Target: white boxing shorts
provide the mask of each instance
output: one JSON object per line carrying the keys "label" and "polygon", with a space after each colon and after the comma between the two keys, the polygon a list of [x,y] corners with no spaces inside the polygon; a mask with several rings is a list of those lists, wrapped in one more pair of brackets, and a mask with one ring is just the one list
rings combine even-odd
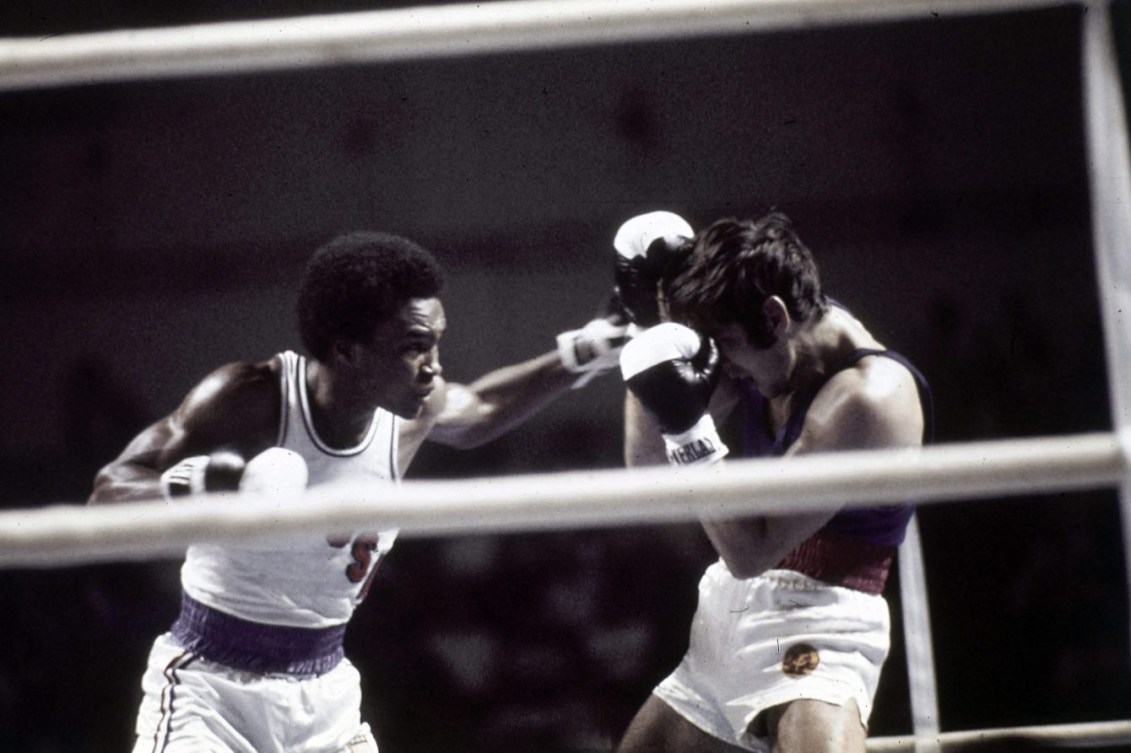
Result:
{"label": "white boxing shorts", "polygon": [[344,659],[324,675],[308,676],[247,672],[208,661],[184,649],[170,633],[156,639],[142,683],[144,695],[137,719],[135,753],[377,753],[377,746],[368,726],[360,721],[360,675],[351,663]]}
{"label": "white boxing shorts", "polygon": [[860,711],[862,724],[867,725],[882,666],[890,647],[890,617],[886,601],[880,596],[828,584],[789,570],[772,570],[752,579],[735,579],[721,561],[709,566],[700,582],[698,606],[693,621],[688,652],[674,672],[657,686],[653,693],[698,728],[733,745],[761,753],[769,750],[767,741],[750,732],[751,723],[765,710],[794,700],[809,699],[840,705],[854,698]]}

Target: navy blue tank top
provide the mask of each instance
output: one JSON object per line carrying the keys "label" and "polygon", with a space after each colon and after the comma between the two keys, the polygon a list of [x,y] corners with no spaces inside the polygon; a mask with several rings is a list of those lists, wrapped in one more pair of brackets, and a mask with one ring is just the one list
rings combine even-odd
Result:
{"label": "navy blue tank top", "polygon": [[[924,418],[924,444],[932,443],[934,435],[934,413],[932,392],[923,374],[901,354],[889,350],[857,349],[811,386],[776,433],[770,431],[767,401],[754,389],[743,385],[741,402],[744,413],[743,444],[740,454],[747,457],[781,457],[800,435],[808,410],[819,391],[837,373],[852,367],[865,357],[878,356],[892,359],[904,366],[912,375],[916,383]],[[838,534],[881,546],[896,547],[902,542],[913,509],[910,503],[842,509],[822,528],[820,532]]]}

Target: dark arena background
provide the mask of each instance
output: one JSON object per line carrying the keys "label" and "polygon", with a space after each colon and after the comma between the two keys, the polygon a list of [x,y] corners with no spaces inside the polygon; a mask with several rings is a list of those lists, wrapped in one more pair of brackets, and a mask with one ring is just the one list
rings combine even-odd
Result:
{"label": "dark arena background", "polygon": [[[5,351],[0,411],[0,501],[8,509],[84,501],[96,471],[215,365],[299,348],[292,315],[297,278],[310,251],[340,231],[365,228],[402,232],[434,250],[449,271],[444,374],[456,382],[553,348],[555,334],[594,316],[612,286],[612,237],[621,221],[643,211],[668,208],[700,226],[720,217],[784,210],[816,253],[829,292],[925,371],[936,392],[940,442],[959,442],[1112,430],[1092,233],[1080,66],[1082,8],[1067,6],[964,16],[942,13],[911,20],[262,73],[69,86],[0,93],[0,331]],[[699,574],[713,556],[703,533],[691,523],[400,540],[350,627],[346,650],[363,674],[367,716],[385,753],[610,751],[641,701],[683,654]],[[1118,496],[1113,490],[930,505],[921,512],[943,731],[1126,719],[1131,708],[1131,634]],[[129,750],[147,648],[178,610],[177,562],[171,561],[0,571],[0,752],[95,753]],[[611,375],[565,397],[509,436],[470,453],[425,446],[410,477],[452,479],[621,466],[623,385]],[[395,7],[396,3],[334,1],[258,3],[21,0],[0,5],[0,37],[43,38],[69,33]],[[871,735],[908,735],[911,725],[897,581],[892,583],[895,648],[881,683]],[[1119,39],[1131,39],[1131,5],[1118,2],[1113,11]]]}

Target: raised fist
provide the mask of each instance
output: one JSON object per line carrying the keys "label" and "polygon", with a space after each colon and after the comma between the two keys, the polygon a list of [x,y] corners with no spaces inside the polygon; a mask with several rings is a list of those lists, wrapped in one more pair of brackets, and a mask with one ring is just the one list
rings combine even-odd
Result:
{"label": "raised fist", "polygon": [[621,356],[621,369],[626,385],[647,411],[654,415],[661,428],[669,461],[674,465],[696,465],[716,462],[727,454],[729,448],[721,441],[707,407],[719,377],[719,355],[713,341],[680,324],[669,322],[657,325],[639,334],[624,347]]}
{"label": "raised fist", "polygon": [[655,211],[633,217],[622,224],[615,236],[613,244],[617,254],[614,272],[617,293],[626,311],[638,327],[649,327],[659,323],[660,317],[657,296],[657,287],[660,281],[677,273],[685,263],[690,250],[690,239],[695,234],[690,225],[678,215],[665,211]]}

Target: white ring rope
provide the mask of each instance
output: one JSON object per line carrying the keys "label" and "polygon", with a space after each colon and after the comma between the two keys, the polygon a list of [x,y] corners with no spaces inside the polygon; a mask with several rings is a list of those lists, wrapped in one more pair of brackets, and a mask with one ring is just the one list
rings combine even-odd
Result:
{"label": "white ring rope", "polygon": [[897,560],[898,565],[904,640],[906,651],[912,724],[915,741],[915,753],[941,753],[938,738],[940,730],[938,695],[926,576],[919,526],[919,517],[916,513],[910,520]]}
{"label": "white ring rope", "polygon": [[[1101,747],[1131,744],[1131,721],[1102,722],[1032,726],[941,733],[936,739],[942,752],[959,751],[966,753],[982,750],[992,753],[1003,750],[1010,750],[1022,744],[1075,748]],[[868,753],[900,753],[916,751],[916,739],[909,737],[892,736],[868,739],[867,744]]]}
{"label": "white ring rope", "polygon": [[385,61],[532,50],[792,28],[996,12],[1070,4],[1065,0],[871,0],[865,3],[836,0],[609,0],[502,0],[477,4],[473,3],[210,24],[61,35],[42,39],[0,38],[0,91],[180,76],[215,75]]}
{"label": "white ring rope", "polygon": [[[1131,244],[1131,157],[1128,152],[1126,113],[1111,16],[1107,6],[1092,5],[1084,20],[1082,73],[1091,194],[1092,227],[1099,295],[1104,321],[1104,333],[1107,352],[1109,389],[1115,426],[1122,439],[1125,453],[1131,452],[1131,327],[1128,322],[1131,312],[1131,260],[1127,251]],[[1120,489],[1126,576],[1131,585],[1131,478],[1125,478]]]}
{"label": "white ring rope", "polygon": [[1102,488],[1119,484],[1127,475],[1127,462],[1113,433],[932,446],[918,451],[880,450],[729,462],[722,471],[665,467],[510,476],[452,481],[409,481],[399,485],[325,485],[287,499],[244,496],[237,505],[221,494],[172,504],[161,500],[90,507],[64,505],[0,512],[0,567],[65,565],[176,554],[194,540],[224,541],[317,531],[368,530],[399,526],[405,535],[430,535],[692,520],[703,516],[827,509],[833,506],[914,500],[921,503],[1000,495]]}

